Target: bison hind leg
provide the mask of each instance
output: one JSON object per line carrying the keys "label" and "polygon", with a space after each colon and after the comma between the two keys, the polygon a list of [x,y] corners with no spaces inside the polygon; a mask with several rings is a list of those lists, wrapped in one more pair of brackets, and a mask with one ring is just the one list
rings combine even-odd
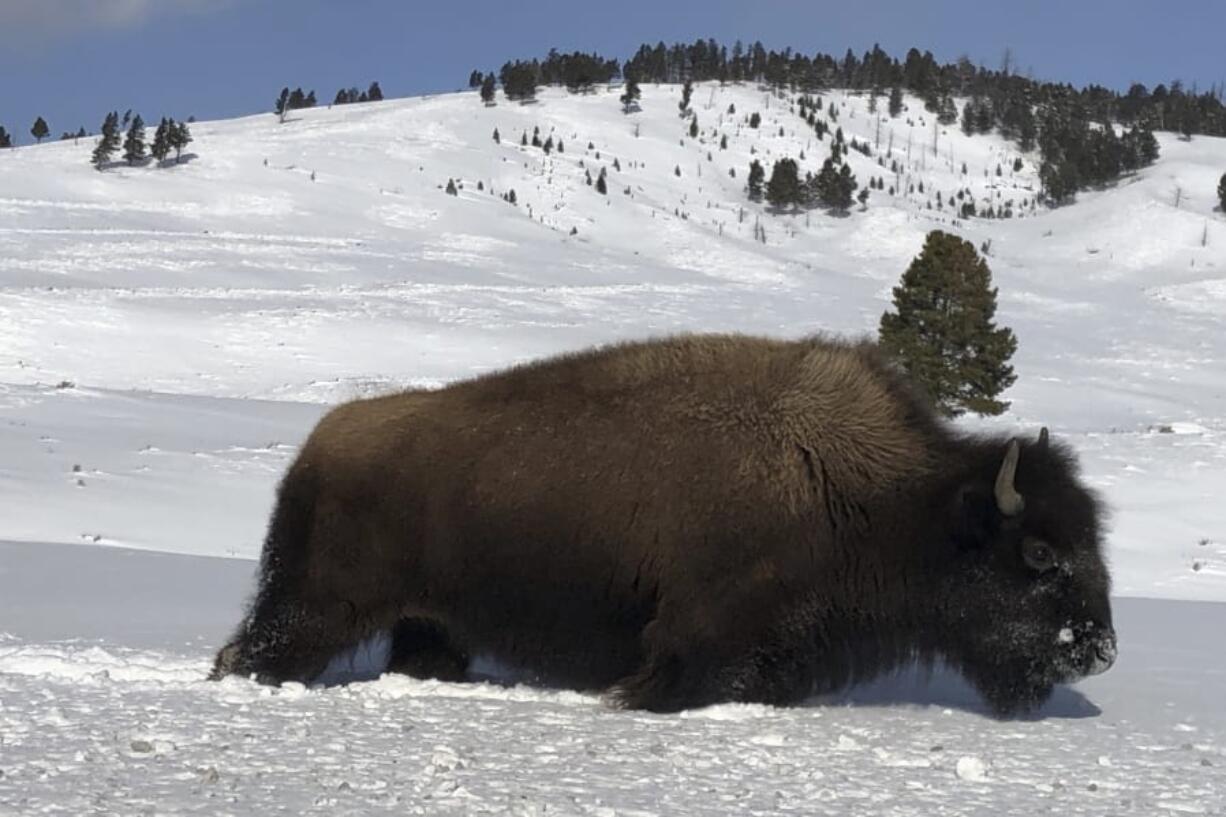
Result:
{"label": "bison hind leg", "polygon": [[397,622],[392,629],[388,671],[408,675],[415,678],[456,682],[465,680],[470,660],[468,654],[458,646],[440,623],[422,618],[404,618]]}

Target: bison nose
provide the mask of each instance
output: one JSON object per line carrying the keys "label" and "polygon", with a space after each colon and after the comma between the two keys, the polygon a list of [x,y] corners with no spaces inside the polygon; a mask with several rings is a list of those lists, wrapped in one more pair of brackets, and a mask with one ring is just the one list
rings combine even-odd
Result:
{"label": "bison nose", "polygon": [[1092,676],[1106,672],[1114,663],[1118,655],[1117,641],[1114,631],[1108,630],[1097,638],[1092,647],[1091,664],[1087,674]]}

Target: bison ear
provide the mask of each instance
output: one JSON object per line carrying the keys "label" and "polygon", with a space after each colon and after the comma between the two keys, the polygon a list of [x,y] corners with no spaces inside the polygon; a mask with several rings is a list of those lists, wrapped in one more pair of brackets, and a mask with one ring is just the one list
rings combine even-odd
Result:
{"label": "bison ear", "polygon": [[1049,432],[1047,427],[1042,427],[1039,433],[1037,445],[1040,450],[1044,450],[1049,446],[1050,440]]}

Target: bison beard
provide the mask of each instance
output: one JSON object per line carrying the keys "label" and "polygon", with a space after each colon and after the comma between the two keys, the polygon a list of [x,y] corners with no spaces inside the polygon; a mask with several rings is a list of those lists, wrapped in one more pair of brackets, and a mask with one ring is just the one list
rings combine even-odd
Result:
{"label": "bison beard", "polygon": [[1035,443],[961,436],[946,425],[872,346],[813,338],[792,342],[737,336],[685,336],[609,347],[523,366],[430,391],[413,391],[342,405],[321,420],[284,478],[263,550],[258,591],[234,637],[218,654],[211,678],[251,673],[264,682],[311,681],[335,655],[379,631],[392,631],[391,670],[417,676],[463,680],[471,654],[484,654],[533,673],[544,683],[605,690],[622,706],[666,712],[728,700],[786,704],[871,677],[910,661],[944,659],[961,668],[999,715],[1021,712],[1044,701],[1053,685],[1104,669],[1115,656],[1096,502],[1080,484],[1070,454],[1043,435]]}

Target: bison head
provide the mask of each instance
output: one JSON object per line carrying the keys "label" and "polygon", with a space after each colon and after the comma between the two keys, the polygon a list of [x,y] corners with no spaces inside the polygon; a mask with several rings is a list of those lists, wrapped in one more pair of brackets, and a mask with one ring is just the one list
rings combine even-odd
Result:
{"label": "bison head", "polygon": [[1045,428],[1037,441],[1021,445],[1015,438],[1001,448],[993,446],[985,468],[957,490],[954,569],[944,572],[947,584],[942,588],[942,652],[959,667],[999,716],[1020,715],[1047,700],[1055,686],[1107,671],[1118,654],[1109,601],[1110,577],[1102,555],[1099,503],[1078,479],[1075,461],[1068,450],[1050,442]]}

